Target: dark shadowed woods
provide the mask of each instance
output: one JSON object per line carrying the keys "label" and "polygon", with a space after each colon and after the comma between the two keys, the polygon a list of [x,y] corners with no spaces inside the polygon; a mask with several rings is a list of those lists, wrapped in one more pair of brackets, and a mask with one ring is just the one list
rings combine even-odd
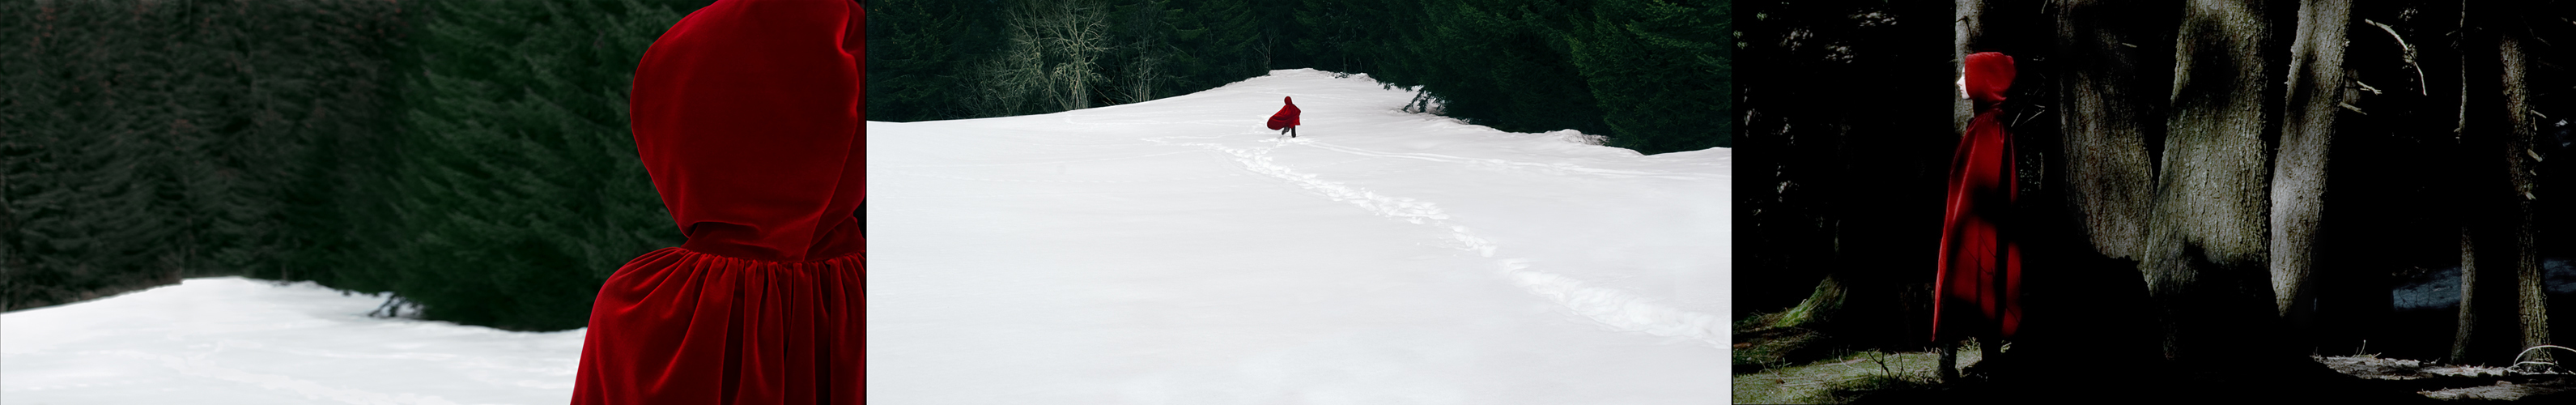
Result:
{"label": "dark shadowed woods", "polygon": [[[2071,0],[1967,0],[1955,2],[1740,2],[1738,52],[1745,56],[1736,92],[1741,148],[1737,235],[1749,248],[1737,267],[1738,370],[1753,370],[1845,350],[1917,351],[1928,347],[1930,290],[1939,240],[1942,177],[1968,113],[1953,87],[1960,55],[1990,50],[2013,55],[2020,70],[2004,108],[2022,178],[2012,223],[2026,249],[2024,329],[1988,370],[2164,370],[2168,376],[2215,370],[2284,370],[2290,375],[2321,370],[2306,356],[2366,353],[2448,363],[2508,365],[2526,348],[2567,335],[2575,274],[2552,277],[2576,251],[2566,179],[2571,118],[2576,116],[2576,2],[2506,2],[2219,0],[2123,2]],[[1808,343],[1754,351],[1774,357],[1746,358],[1747,343],[1786,337]]]}

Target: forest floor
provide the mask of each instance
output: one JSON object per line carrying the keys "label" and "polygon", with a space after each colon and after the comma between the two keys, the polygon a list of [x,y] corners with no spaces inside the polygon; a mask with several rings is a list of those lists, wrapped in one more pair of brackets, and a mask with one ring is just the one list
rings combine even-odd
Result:
{"label": "forest floor", "polygon": [[2415,388],[2419,394],[2432,399],[2455,400],[2520,401],[2563,403],[2576,398],[2576,375],[2566,374],[2564,369],[2556,369],[2549,373],[2519,373],[2500,367],[2439,364],[2415,360],[2380,358],[2374,355],[2326,357],[2312,355],[2312,359],[2341,373],[2383,385]]}
{"label": "forest floor", "polygon": [[[1740,404],[1850,403],[1876,392],[1909,391],[1937,389],[1940,384],[1936,373],[1939,357],[1938,352],[1896,352],[1863,351],[1849,352],[1823,360],[1799,365],[1764,369],[1755,373],[1733,375],[1731,401]],[[1972,346],[1961,353],[1959,363],[1974,364],[1981,357]]]}
{"label": "forest floor", "polygon": [[2120,402],[2157,403],[2222,399],[2228,402],[2318,402],[2419,403],[2466,402],[2576,403],[2576,374],[2529,374],[2508,372],[2504,368],[2437,364],[2416,360],[2386,359],[2366,354],[2351,356],[2309,356],[2308,361],[2214,369],[2109,364],[2072,356],[2019,355],[2008,346],[1995,362],[1987,362],[1974,341],[1959,350],[1962,378],[1945,384],[1936,375],[1939,353],[1932,351],[1893,352],[1869,350],[1815,349],[1833,344],[1813,333],[1772,330],[1738,334],[1732,388],[1733,403],[1784,404],[1950,403],[1957,402],[2011,403]]}

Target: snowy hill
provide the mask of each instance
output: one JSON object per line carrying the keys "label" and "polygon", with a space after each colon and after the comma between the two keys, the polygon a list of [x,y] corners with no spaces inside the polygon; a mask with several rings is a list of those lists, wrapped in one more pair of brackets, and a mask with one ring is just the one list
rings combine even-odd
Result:
{"label": "snowy hill", "polygon": [[509,332],[442,322],[366,317],[384,298],[344,294],[309,283],[286,285],[231,277],[184,280],[182,284],[80,303],[0,314],[0,404],[561,404],[569,401],[585,329],[546,333]]}
{"label": "snowy hill", "polygon": [[[1400,112],[1411,92],[1383,89],[1363,75],[1341,78],[1313,70],[1284,70],[1208,91],[1142,103],[1033,116],[913,123],[868,122],[871,242],[868,287],[868,398],[886,404],[1092,403],[1185,404],[1275,403],[1590,404],[1712,403],[1725,401],[1730,151],[1721,149],[1642,156],[1629,150],[1571,143],[1564,134],[1507,133],[1435,116]],[[1299,139],[1285,139],[1260,124],[1291,95],[1305,113]]]}

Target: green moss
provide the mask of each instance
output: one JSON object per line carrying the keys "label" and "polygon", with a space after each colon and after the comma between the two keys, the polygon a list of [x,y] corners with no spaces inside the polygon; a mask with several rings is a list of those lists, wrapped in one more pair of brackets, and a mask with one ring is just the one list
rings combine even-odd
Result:
{"label": "green moss", "polygon": [[[1869,351],[1845,353],[1807,364],[1770,368],[1757,373],[1736,374],[1731,384],[1733,403],[1796,404],[1832,404],[1849,403],[1878,393],[1942,389],[1936,373],[1939,357],[1937,351],[1890,353]],[[1976,347],[1962,348],[1959,361],[1962,366],[1974,363],[1978,358]]]}
{"label": "green moss", "polygon": [[1750,333],[1738,333],[1738,345],[1732,352],[1732,363],[1740,370],[1756,370],[1780,367],[1812,360],[1822,354],[1825,336],[1814,331],[1800,328],[1769,328]]}
{"label": "green moss", "polygon": [[1842,286],[1836,278],[1830,276],[1819,282],[1811,296],[1796,306],[1777,314],[1769,323],[1769,327],[1780,328],[1804,327],[1824,321],[1833,313],[1842,308],[1845,301],[1847,289]]}

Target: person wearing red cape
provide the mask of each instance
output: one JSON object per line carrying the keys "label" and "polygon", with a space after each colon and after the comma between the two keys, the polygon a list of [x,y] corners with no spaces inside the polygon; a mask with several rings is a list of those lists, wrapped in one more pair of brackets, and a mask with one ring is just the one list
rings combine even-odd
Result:
{"label": "person wearing red cape", "polygon": [[864,238],[855,212],[864,200],[863,149],[863,9],[853,0],[720,0],[680,20],[652,44],[635,69],[629,108],[637,153],[686,243],[640,255],[617,270],[601,287],[592,311],[574,388],[573,404],[860,404],[861,400]]}
{"label": "person wearing red cape", "polygon": [[1283,96],[1283,101],[1286,105],[1266,121],[1266,125],[1269,129],[1278,130],[1292,138],[1296,138],[1295,127],[1301,124],[1300,118],[1301,110],[1293,104],[1293,97]]}
{"label": "person wearing red cape", "polygon": [[2017,196],[2012,139],[2004,128],[2000,106],[2016,74],[2012,58],[1999,52],[1980,52],[1965,57],[1962,89],[1976,112],[1955,150],[1947,181],[1945,216],[1935,289],[1933,338],[1942,348],[1939,375],[1946,380],[1955,377],[1956,341],[1970,337],[1980,338],[1987,360],[2000,353],[2001,339],[2014,336],[2021,318],[2019,245],[2013,241],[2012,205]]}

